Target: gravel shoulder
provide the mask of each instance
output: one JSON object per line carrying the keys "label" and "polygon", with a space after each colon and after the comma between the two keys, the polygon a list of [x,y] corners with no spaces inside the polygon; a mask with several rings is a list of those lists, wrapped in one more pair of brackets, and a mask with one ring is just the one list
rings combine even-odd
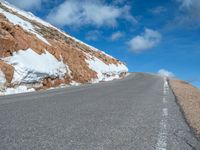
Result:
{"label": "gravel shoulder", "polygon": [[186,119],[189,124],[194,130],[197,136],[200,138],[200,90],[196,88],[188,83],[183,81],[172,79],[170,79],[169,82],[172,89],[177,99],[177,101],[181,107]]}

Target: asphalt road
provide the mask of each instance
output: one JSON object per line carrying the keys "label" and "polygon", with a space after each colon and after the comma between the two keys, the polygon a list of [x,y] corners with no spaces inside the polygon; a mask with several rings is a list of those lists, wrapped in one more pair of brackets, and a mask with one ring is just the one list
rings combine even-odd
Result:
{"label": "asphalt road", "polygon": [[172,92],[165,82],[163,78],[158,76],[139,73],[135,73],[121,80],[77,87],[58,89],[48,91],[15,95],[0,97],[0,150],[196,150],[200,150],[200,143],[193,134],[184,119],[175,100],[174,96]]}

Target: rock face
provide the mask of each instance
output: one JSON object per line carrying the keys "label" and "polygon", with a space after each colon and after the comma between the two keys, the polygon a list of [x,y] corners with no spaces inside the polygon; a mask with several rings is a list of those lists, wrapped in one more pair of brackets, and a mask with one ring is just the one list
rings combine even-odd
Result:
{"label": "rock face", "polygon": [[99,50],[84,43],[76,39],[44,21],[27,12],[18,9],[5,2],[0,2],[0,75],[1,83],[0,81],[1,92],[6,94],[6,89],[11,88],[17,88],[20,86],[24,86],[28,89],[29,88],[40,89],[54,87],[61,85],[61,84],[88,83],[111,80],[123,76],[128,70],[126,66],[123,63]]}

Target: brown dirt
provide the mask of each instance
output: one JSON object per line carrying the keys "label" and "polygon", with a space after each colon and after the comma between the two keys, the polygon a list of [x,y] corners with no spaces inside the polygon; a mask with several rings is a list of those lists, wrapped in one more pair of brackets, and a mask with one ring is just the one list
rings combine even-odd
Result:
{"label": "brown dirt", "polygon": [[39,54],[43,53],[45,49],[49,48],[48,47],[47,44],[46,44],[38,39],[36,36],[23,30],[20,26],[16,25],[14,25],[7,20],[1,13],[0,16],[0,56],[3,57],[9,56],[13,54],[12,53],[17,51],[20,50],[25,50],[29,48],[33,49],[35,51]]}
{"label": "brown dirt", "polygon": [[0,60],[0,67],[1,71],[5,74],[6,80],[8,84],[11,83],[14,73],[14,67],[10,66],[12,65],[7,64],[3,61]]}
{"label": "brown dirt", "polygon": [[188,83],[183,81],[178,80],[170,79],[169,82],[177,98],[178,102],[182,108],[183,111],[185,115],[187,120],[193,129],[195,129],[196,132],[199,137],[200,137],[200,90],[194,87]]}
{"label": "brown dirt", "polygon": [[47,89],[51,87],[56,87],[62,84],[69,84],[70,82],[71,81],[69,76],[65,76],[65,77],[61,79],[59,78],[52,78],[48,77],[43,80],[42,85],[43,83],[42,89]]}

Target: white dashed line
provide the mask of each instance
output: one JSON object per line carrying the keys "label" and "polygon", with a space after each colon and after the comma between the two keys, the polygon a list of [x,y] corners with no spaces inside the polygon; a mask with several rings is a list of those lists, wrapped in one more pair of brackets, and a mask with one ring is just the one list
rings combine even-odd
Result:
{"label": "white dashed line", "polygon": [[166,104],[167,102],[165,97],[163,97],[163,103]]}
{"label": "white dashed line", "polygon": [[[168,108],[163,108],[162,111],[162,119],[160,123],[160,130],[158,136],[157,144],[156,146],[156,150],[167,150],[167,124],[168,112]],[[167,103],[166,96],[169,88],[168,83],[166,78],[164,78],[163,96],[163,104],[166,104]]]}
{"label": "white dashed line", "polygon": [[163,117],[168,117],[168,110],[169,109],[165,108],[163,110]]}
{"label": "white dashed line", "polygon": [[158,137],[157,145],[156,150],[167,150],[167,120],[163,119],[165,120],[161,120],[160,125],[161,130],[160,131]]}

